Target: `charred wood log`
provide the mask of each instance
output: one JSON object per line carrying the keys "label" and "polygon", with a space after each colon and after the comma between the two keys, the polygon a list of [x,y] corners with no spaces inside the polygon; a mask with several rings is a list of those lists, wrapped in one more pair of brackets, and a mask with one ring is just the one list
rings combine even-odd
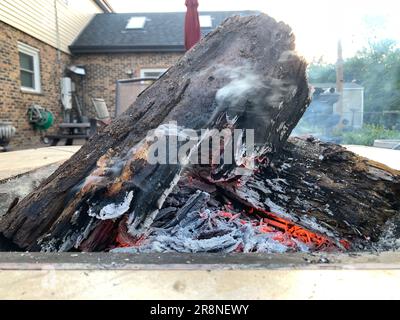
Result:
{"label": "charred wood log", "polygon": [[194,168],[188,175],[182,178],[166,201],[155,221],[149,228],[147,238],[138,243],[135,239],[129,237],[109,248],[116,252],[234,252],[272,252],[320,250],[328,251],[335,250],[378,250],[399,249],[398,240],[400,236],[400,172],[370,160],[360,157],[338,145],[327,144],[311,139],[291,138],[282,152],[276,154],[272,165],[261,165],[254,175],[243,177],[239,180],[220,182],[208,181],[209,177],[204,177]]}
{"label": "charred wood log", "polygon": [[291,138],[282,152],[278,153],[274,159],[273,166],[264,166],[261,171],[252,176],[247,177],[239,184],[220,184],[219,188],[225,192],[227,196],[235,199],[249,207],[271,211],[306,228],[326,235],[333,238],[347,240],[356,250],[357,246],[368,247],[379,241],[391,222],[397,224],[400,216],[400,172],[384,165],[358,156],[341,146],[322,142],[312,139]]}
{"label": "charred wood log", "polygon": [[73,248],[81,250],[100,250],[114,240],[113,229],[122,224],[128,225],[129,234],[138,234],[151,224],[168,195],[179,179],[183,169],[181,164],[152,165],[147,162],[149,143],[145,138],[150,130],[175,121],[178,127],[195,129],[212,128],[219,125],[221,119],[225,119],[235,128],[254,129],[256,142],[264,147],[270,153],[280,149],[304,112],[309,102],[309,91],[305,74],[306,63],[294,53],[294,37],[290,28],[265,15],[246,17],[234,17],[229,19],[190,51],[158,81],[146,90],[127,111],[101,132],[96,135],[76,154],[27,197],[14,206],[0,221],[0,233],[21,248],[29,250],[67,251]]}

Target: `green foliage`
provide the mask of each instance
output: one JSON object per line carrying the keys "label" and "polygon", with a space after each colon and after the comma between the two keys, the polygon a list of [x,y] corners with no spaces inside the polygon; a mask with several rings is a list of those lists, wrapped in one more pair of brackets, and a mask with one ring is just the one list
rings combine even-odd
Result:
{"label": "green foliage", "polygon": [[[390,116],[386,117],[382,113],[386,111],[400,111],[400,50],[395,41],[389,40],[384,40],[377,42],[371,42],[368,47],[360,51],[353,57],[346,60],[344,64],[345,80],[347,82],[355,81],[363,86],[365,90],[364,109],[364,118],[365,122],[373,124],[380,124],[389,127]],[[335,82],[336,78],[335,65],[319,62],[310,64],[308,71],[310,82],[314,83],[329,82]]]}
{"label": "green foliage", "polygon": [[328,82],[335,83],[336,81],[336,73],[335,66],[331,64],[317,63],[313,63],[309,65],[308,70],[308,75],[310,82],[315,83],[324,83]]}
{"label": "green foliage", "polygon": [[372,146],[375,140],[380,139],[400,139],[400,131],[394,130],[390,130],[386,129],[382,126],[378,125],[366,125],[361,129],[341,133],[342,137],[342,144],[364,145],[368,146]]}

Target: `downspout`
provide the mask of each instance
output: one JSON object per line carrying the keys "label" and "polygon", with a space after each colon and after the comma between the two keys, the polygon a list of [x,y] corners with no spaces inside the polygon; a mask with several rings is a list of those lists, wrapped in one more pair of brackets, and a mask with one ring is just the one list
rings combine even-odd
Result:
{"label": "downspout", "polygon": [[58,19],[58,15],[57,0],[54,0],[55,21],[56,35],[56,40],[57,58],[57,63],[61,68],[61,63],[60,42],[59,26]]}
{"label": "downspout", "polygon": [[59,28],[58,13],[57,0],[54,0],[55,23],[56,35],[55,33],[56,39],[56,49],[57,53],[56,60],[56,65],[58,66],[56,69],[55,79],[55,83],[58,83],[58,99],[62,113],[63,122],[68,122],[68,116],[64,110],[63,109],[61,103],[61,98],[62,94],[61,89],[61,84],[60,84],[63,71],[61,56],[60,45],[61,47],[60,34]]}

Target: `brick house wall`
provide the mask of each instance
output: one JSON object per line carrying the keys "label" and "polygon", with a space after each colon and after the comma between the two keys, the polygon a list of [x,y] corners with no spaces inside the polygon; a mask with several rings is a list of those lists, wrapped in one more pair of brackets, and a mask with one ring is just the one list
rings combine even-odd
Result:
{"label": "brick house wall", "polygon": [[[26,115],[28,107],[34,104],[38,104],[52,112],[56,122],[61,122],[60,82],[60,78],[66,65],[70,63],[70,55],[61,52],[61,65],[57,64],[57,50],[53,47],[22,32],[0,21],[0,121],[12,122],[17,130],[16,135],[11,142],[11,147],[30,147],[40,144],[41,133],[33,130]],[[21,91],[19,54],[18,47],[18,42],[24,43],[39,50],[41,83],[41,93],[30,93]],[[51,132],[56,131],[56,125],[48,131]]]}
{"label": "brick house wall", "polygon": [[[33,104],[38,104],[52,112],[55,118],[55,125],[46,132],[51,134],[57,130],[57,123],[62,122],[60,94],[60,80],[67,65],[72,64],[85,65],[86,73],[82,86],[77,78],[73,79],[77,85],[78,93],[83,88],[85,93],[84,98],[84,103],[89,116],[94,116],[94,110],[89,97],[104,98],[113,117],[115,113],[116,81],[120,79],[126,79],[130,77],[140,77],[140,69],[159,69],[168,68],[175,64],[183,53],[133,53],[89,54],[72,56],[60,51],[61,59],[60,64],[57,63],[57,50],[53,47],[0,21],[0,121],[12,122],[16,128],[17,132],[10,145],[14,149],[24,148],[42,145],[40,132],[34,130],[27,120],[27,108]],[[18,41],[40,50],[40,61],[41,93],[29,93],[21,90]],[[132,71],[133,75],[126,72]]]}
{"label": "brick house wall", "polygon": [[[89,54],[73,56],[71,63],[84,66],[86,70],[86,75],[83,81],[83,85],[78,84],[77,87],[78,90],[83,87],[84,91],[84,103],[90,115],[94,115],[94,110],[90,98],[103,98],[106,102],[111,115],[114,116],[115,112],[116,86],[116,80],[125,79],[132,77],[140,77],[140,69],[151,69],[168,68],[175,64],[182,55],[182,53],[114,53],[112,54]],[[133,72],[132,76],[127,73],[129,70]]]}

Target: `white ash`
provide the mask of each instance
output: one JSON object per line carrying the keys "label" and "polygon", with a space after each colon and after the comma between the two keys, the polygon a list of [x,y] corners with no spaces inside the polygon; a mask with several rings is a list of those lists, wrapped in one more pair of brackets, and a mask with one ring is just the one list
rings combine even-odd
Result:
{"label": "white ash", "polygon": [[[50,241],[46,241],[46,243],[42,245],[41,246],[41,252],[48,253],[57,251],[55,250],[56,246],[56,239],[51,239]],[[38,241],[38,244],[41,244],[41,241]]]}
{"label": "white ash", "polygon": [[399,233],[397,229],[399,228],[399,221],[395,221],[400,219],[400,217],[397,217],[397,218],[389,220],[386,224],[384,230],[381,235],[376,245],[376,249],[382,251],[391,250],[395,251],[399,251],[400,249],[400,238]]}
{"label": "white ash", "polygon": [[269,198],[267,198],[264,202],[264,203],[270,210],[270,211],[275,213],[279,212],[279,215],[284,218],[287,219],[292,220],[293,218],[293,216],[291,214],[287,213],[285,209],[282,207],[276,204]]}
{"label": "white ash", "polygon": [[306,244],[295,242],[297,245],[295,248],[289,247],[274,239],[278,232],[262,233],[258,228],[251,225],[250,221],[244,224],[237,219],[227,219],[219,216],[217,211],[212,211],[208,209],[200,212],[196,211],[189,212],[185,218],[174,226],[170,228],[152,228],[150,235],[141,245],[137,247],[119,248],[113,249],[112,252],[126,253],[149,252],[179,252],[183,253],[216,252],[227,253],[239,250],[243,252],[252,252],[281,253],[289,251],[301,251],[306,252],[309,250]]}
{"label": "white ash", "polygon": [[96,219],[91,219],[91,220],[86,227],[82,232],[79,232],[79,236],[77,238],[75,242],[74,247],[77,248],[80,246],[83,241],[89,237],[91,231],[96,227],[95,220]]}
{"label": "white ash", "polygon": [[278,170],[279,171],[286,170],[292,167],[292,165],[288,163],[286,163],[286,162],[282,164]]}
{"label": "white ash", "polygon": [[272,191],[281,193],[285,193],[285,191],[282,187],[281,184],[287,185],[287,182],[283,179],[277,178],[275,179],[267,179],[266,182],[271,188]]}
{"label": "white ash", "polygon": [[133,199],[133,191],[129,191],[131,192],[127,193],[123,202],[116,204],[117,203],[112,203],[105,206],[99,211],[101,212],[93,212],[92,208],[90,208],[88,212],[89,216],[91,216],[101,220],[108,220],[117,218],[121,216],[127,212]]}

